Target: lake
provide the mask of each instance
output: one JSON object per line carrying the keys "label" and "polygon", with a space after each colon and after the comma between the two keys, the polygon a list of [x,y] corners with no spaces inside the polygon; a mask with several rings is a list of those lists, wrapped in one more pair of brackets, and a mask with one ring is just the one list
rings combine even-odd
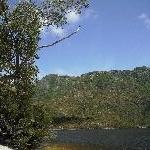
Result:
{"label": "lake", "polygon": [[150,129],[102,129],[79,129],[75,130],[58,130],[57,132],[57,136],[54,143],[49,145],[44,148],[44,150],[122,150],[150,150]]}

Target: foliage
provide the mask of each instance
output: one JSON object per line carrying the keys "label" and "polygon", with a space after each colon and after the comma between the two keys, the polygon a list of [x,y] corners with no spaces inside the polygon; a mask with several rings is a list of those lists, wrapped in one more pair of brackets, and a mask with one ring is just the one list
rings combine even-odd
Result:
{"label": "foliage", "polygon": [[75,9],[79,14],[82,7],[87,7],[87,3],[86,0],[48,0],[36,2],[31,0],[29,1],[13,1],[16,6],[12,6],[12,2],[6,0],[2,0],[0,3],[0,74],[1,78],[0,83],[0,144],[4,144],[12,146],[13,148],[22,150],[29,149],[33,149],[41,139],[49,134],[48,129],[48,125],[52,122],[48,114],[45,106],[38,104],[33,106],[32,98],[35,88],[36,78],[38,70],[37,66],[35,64],[35,60],[38,58],[37,53],[38,49],[38,45],[40,38],[40,31],[43,26],[49,26],[51,25],[62,26],[67,23],[65,15],[69,10]]}
{"label": "foliage", "polygon": [[150,126],[149,120],[150,106],[150,68],[146,67],[138,67],[133,70],[125,70],[121,71],[117,70],[113,70],[108,72],[92,72],[84,74],[79,77],[75,77],[52,75],[48,75],[38,82],[37,87],[37,91],[33,99],[38,99],[42,103],[48,105],[50,110],[52,107],[56,107],[55,114],[57,116],[61,115],[69,118],[74,117],[84,119],[88,118],[88,122],[92,125],[92,124],[96,124],[100,127],[129,127]]}

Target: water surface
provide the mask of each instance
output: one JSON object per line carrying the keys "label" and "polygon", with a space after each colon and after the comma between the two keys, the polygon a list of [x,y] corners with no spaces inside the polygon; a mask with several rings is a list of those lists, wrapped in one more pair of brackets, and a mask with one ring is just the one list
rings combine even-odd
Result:
{"label": "water surface", "polygon": [[57,137],[54,143],[45,147],[44,150],[150,150],[150,129],[112,129],[108,130],[100,129],[80,129],[76,130],[63,130],[57,131]]}

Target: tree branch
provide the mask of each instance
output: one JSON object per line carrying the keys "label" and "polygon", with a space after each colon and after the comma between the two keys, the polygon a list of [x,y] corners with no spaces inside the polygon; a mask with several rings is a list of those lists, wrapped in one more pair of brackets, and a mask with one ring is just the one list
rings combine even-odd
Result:
{"label": "tree branch", "polygon": [[46,45],[44,45],[37,48],[39,49],[53,46],[65,40],[66,39],[70,38],[72,35],[73,37],[73,35],[78,33],[80,29],[80,25],[78,28],[78,29],[65,37],[62,38],[50,44]]}

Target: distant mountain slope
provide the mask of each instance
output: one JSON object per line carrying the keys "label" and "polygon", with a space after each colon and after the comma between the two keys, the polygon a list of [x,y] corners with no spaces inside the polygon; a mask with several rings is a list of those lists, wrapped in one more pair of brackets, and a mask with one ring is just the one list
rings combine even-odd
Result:
{"label": "distant mountain slope", "polygon": [[79,77],[60,76],[52,74],[46,76],[38,82],[37,87],[37,91],[34,98],[45,104],[52,110],[57,114],[62,114],[66,116],[73,116],[81,118],[90,118],[99,123],[103,126],[120,126],[124,127],[143,126],[143,125],[150,126],[150,68],[144,66],[142,67],[138,67],[132,70],[123,70],[101,71],[97,71],[84,74]]}

